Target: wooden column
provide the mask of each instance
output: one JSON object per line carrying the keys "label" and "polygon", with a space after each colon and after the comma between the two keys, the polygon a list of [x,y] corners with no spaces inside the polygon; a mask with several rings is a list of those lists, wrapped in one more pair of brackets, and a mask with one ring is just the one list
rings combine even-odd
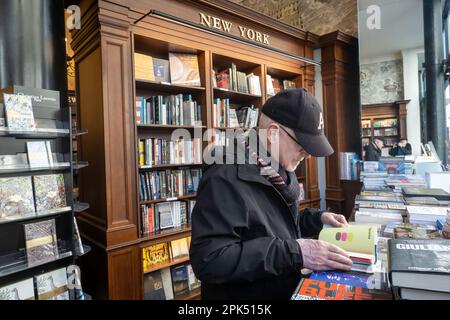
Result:
{"label": "wooden column", "polygon": [[351,195],[347,200],[340,178],[340,169],[339,156],[340,152],[356,152],[360,154],[361,147],[360,134],[360,114],[358,52],[357,39],[340,32],[334,32],[321,37],[319,46],[322,51],[323,102],[325,122],[325,132],[335,152],[331,156],[326,158],[326,197],[327,207],[332,211],[345,214],[345,201],[353,201]]}
{"label": "wooden column", "polygon": [[[98,294],[95,298],[124,299],[139,298],[140,289],[135,279],[138,279],[139,262],[137,249],[131,247],[119,249],[125,243],[134,243],[138,238],[136,215],[136,199],[135,164],[130,155],[134,153],[135,147],[133,132],[133,88],[130,80],[132,74],[131,53],[131,43],[128,17],[116,11],[114,18],[103,14],[104,8],[96,1],[81,1],[80,5],[83,13],[80,31],[74,32],[72,46],[74,50],[77,73],[77,92],[79,104],[79,127],[89,130],[89,137],[81,140],[80,151],[80,159],[89,161],[90,166],[81,173],[80,186],[81,198],[90,204],[90,209],[79,216],[79,225],[83,235],[94,248],[94,252],[103,252],[95,257],[88,257],[90,261],[86,263],[84,272],[99,281],[92,290]],[[119,273],[131,275],[129,277],[119,276]],[[95,285],[92,280],[86,284]],[[87,293],[92,288],[86,288]]]}

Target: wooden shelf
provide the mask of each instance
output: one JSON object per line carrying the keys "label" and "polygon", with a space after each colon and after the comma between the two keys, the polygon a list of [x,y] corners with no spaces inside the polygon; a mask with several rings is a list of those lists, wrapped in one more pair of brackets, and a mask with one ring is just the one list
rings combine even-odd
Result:
{"label": "wooden shelf", "polygon": [[144,274],[146,274],[162,269],[176,265],[181,264],[188,262],[189,262],[189,256],[185,257],[181,257],[176,259],[173,259],[167,262],[156,264],[158,265],[155,265],[149,269],[144,271]]}
{"label": "wooden shelf", "polygon": [[168,84],[154,81],[140,80],[136,80],[136,88],[139,90],[151,91],[156,92],[164,92],[176,94],[181,93],[192,93],[205,92],[205,88],[203,87],[186,86],[180,85]]}
{"label": "wooden shelf", "polygon": [[202,129],[206,129],[206,126],[194,126],[174,125],[168,125],[148,124],[137,124],[138,131],[139,130],[144,130],[148,129],[155,130],[153,129],[164,130],[184,129],[195,129],[199,128]]}
{"label": "wooden shelf", "polygon": [[[168,240],[172,240],[174,239],[186,237],[190,235],[191,230],[191,226],[192,225],[189,224],[176,228],[161,230],[152,233],[148,235],[141,238],[141,242],[152,242],[156,243],[160,242],[169,241],[165,238],[171,238]],[[146,244],[144,243],[143,247],[144,247],[148,245],[153,245],[151,244]]]}
{"label": "wooden shelf", "polygon": [[214,98],[219,98],[221,99],[228,98],[234,102],[238,102],[236,103],[242,102],[244,103],[253,101],[257,99],[261,99],[262,97],[260,96],[233,91],[225,89],[215,88],[214,89]]}
{"label": "wooden shelf", "polygon": [[154,200],[140,201],[140,204],[150,204],[162,202],[169,201],[174,201],[188,199],[194,198],[196,197],[196,193],[194,194],[187,195],[174,197],[168,198],[156,199]]}
{"label": "wooden shelf", "polygon": [[201,288],[197,288],[187,293],[179,295],[175,297],[174,296],[174,300],[198,300],[201,296]]}
{"label": "wooden shelf", "polygon": [[160,169],[175,167],[179,167],[194,166],[200,166],[204,163],[187,163],[183,164],[164,164],[149,166],[142,166],[138,168],[141,170]]}

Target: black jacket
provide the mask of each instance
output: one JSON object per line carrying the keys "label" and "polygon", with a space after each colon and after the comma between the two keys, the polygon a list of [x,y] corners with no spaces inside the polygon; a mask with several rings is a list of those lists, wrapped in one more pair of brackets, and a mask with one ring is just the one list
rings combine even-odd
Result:
{"label": "black jacket", "polygon": [[412,149],[410,144],[408,142],[404,148],[403,148],[399,146],[394,147],[389,150],[389,154],[394,157],[396,156],[400,156],[411,155],[412,153]]}
{"label": "black jacket", "polygon": [[370,142],[366,147],[365,152],[366,150],[365,157],[365,161],[379,161],[381,156],[382,152],[373,142]]}
{"label": "black jacket", "polygon": [[289,206],[279,192],[261,175],[256,165],[244,164],[240,165],[213,165],[204,174],[197,193],[197,201],[192,214],[192,238],[190,250],[190,260],[196,276],[202,281],[202,299],[289,299],[293,293],[301,278],[300,271],[302,267],[302,254],[296,238],[316,236],[323,226],[320,220],[321,211],[314,209],[309,209],[299,213],[296,204]]}

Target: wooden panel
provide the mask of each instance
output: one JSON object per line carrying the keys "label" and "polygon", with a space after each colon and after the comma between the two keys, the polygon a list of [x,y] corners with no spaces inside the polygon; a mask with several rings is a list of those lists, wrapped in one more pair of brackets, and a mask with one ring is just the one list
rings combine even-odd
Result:
{"label": "wooden panel", "polygon": [[340,169],[339,156],[340,152],[352,152],[361,153],[360,129],[361,125],[360,120],[359,87],[357,43],[356,39],[338,32],[321,37],[320,44],[322,51],[322,72],[325,127],[326,134],[334,150],[334,154],[326,158],[326,193],[327,207],[336,212],[346,214],[345,193],[340,178]]}
{"label": "wooden panel", "polygon": [[[80,61],[77,61],[78,94],[79,108],[79,123],[80,127],[88,130],[89,134],[89,139],[81,139],[79,146],[79,158],[89,162],[89,166],[80,171],[80,195],[82,200],[90,204],[90,209],[82,214],[85,219],[99,225],[100,229],[106,227],[106,188],[104,137],[104,126],[102,96],[98,93],[102,91],[101,53],[100,48],[96,48],[91,54]],[[97,179],[88,179],[93,176]]]}
{"label": "wooden panel", "polygon": [[108,266],[109,288],[109,298],[115,300],[122,299],[126,300],[141,299],[141,287],[139,279],[141,278],[140,271],[141,273],[139,262],[139,253],[136,246],[130,247],[110,252],[108,252]]}

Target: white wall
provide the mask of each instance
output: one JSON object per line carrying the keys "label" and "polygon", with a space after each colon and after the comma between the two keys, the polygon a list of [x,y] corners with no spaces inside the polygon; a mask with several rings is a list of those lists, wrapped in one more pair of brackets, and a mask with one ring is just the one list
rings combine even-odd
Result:
{"label": "white wall", "polygon": [[424,48],[418,48],[414,49],[402,50],[403,66],[404,90],[404,100],[411,100],[407,107],[407,138],[412,147],[413,155],[421,155],[421,150],[420,146],[421,140],[420,105],[419,96],[419,76],[418,53],[424,52]]}
{"label": "white wall", "polygon": [[[325,158],[317,158],[318,166],[318,182],[321,200],[320,205],[322,210],[326,210],[326,198],[325,200],[326,192],[326,175]],[[321,67],[316,65],[315,70],[315,96],[319,103],[323,107],[323,95],[322,84]],[[314,51],[314,60],[321,61],[321,51],[322,50],[318,49]]]}

